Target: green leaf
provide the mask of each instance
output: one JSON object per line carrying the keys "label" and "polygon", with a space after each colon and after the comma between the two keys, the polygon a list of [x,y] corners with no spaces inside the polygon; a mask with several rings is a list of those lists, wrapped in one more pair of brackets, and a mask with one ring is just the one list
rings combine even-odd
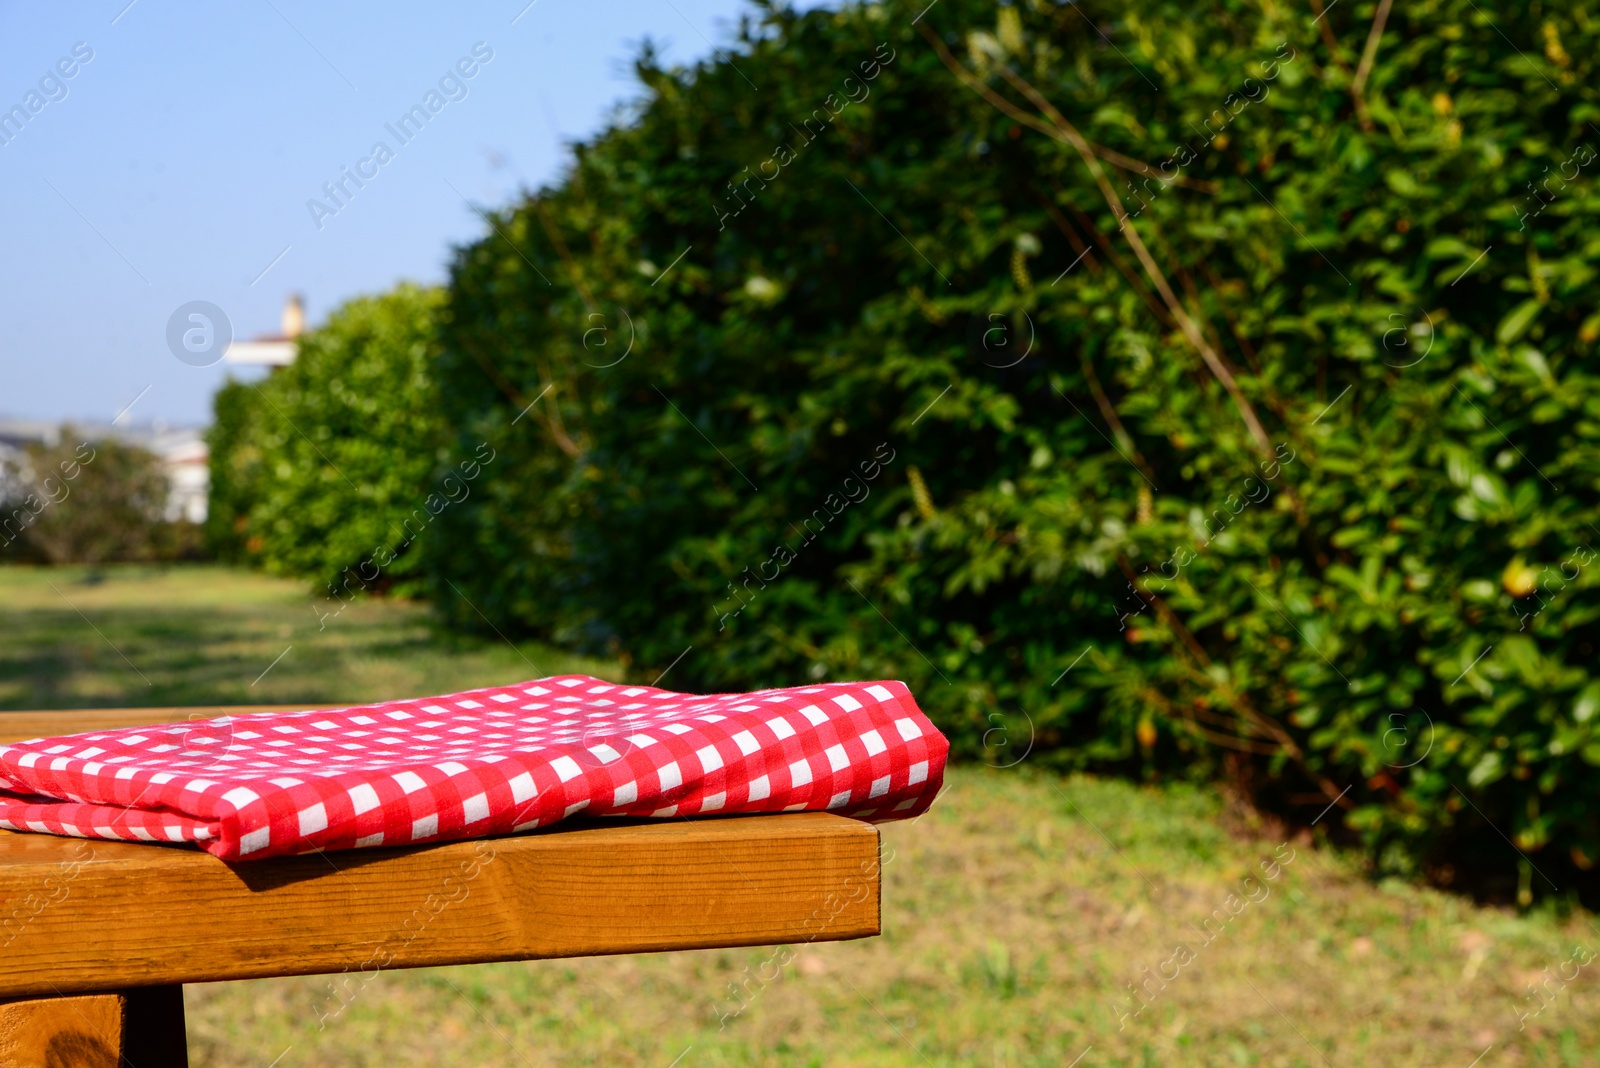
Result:
{"label": "green leaf", "polygon": [[1385,180],[1390,189],[1402,196],[1412,197],[1417,195],[1422,191],[1410,172],[1402,169],[1391,169],[1385,173]]}
{"label": "green leaf", "polygon": [[1509,344],[1520,338],[1537,316],[1542,306],[1538,299],[1529,299],[1522,302],[1502,319],[1496,330],[1496,338],[1503,344]]}
{"label": "green leaf", "polygon": [[1580,693],[1573,706],[1572,715],[1574,721],[1581,724],[1586,723],[1600,710],[1600,679],[1588,684]]}
{"label": "green leaf", "polygon": [[1483,754],[1469,772],[1466,778],[1470,786],[1480,788],[1494,781],[1502,776],[1502,758],[1499,752],[1492,750]]}

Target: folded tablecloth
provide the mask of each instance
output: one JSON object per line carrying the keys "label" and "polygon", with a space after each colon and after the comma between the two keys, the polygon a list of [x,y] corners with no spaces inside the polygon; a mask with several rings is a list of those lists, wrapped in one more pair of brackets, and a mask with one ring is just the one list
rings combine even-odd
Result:
{"label": "folded tablecloth", "polygon": [[948,745],[899,681],[841,683],[733,694],[690,695],[579,676],[555,676],[503,687],[333,710],[255,714],[0,744],[0,828],[93,838],[195,843],[224,860],[248,860],[320,850],[402,845],[509,833],[552,823],[581,810],[600,815],[653,816],[829,810],[870,821],[911,817],[928,808],[940,788]]}

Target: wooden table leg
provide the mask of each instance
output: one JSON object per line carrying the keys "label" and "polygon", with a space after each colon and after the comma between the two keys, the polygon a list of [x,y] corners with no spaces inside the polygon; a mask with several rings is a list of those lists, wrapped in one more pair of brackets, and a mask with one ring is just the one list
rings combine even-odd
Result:
{"label": "wooden table leg", "polygon": [[0,1001],[0,1066],[7,1068],[188,1068],[181,985],[132,989],[117,993]]}
{"label": "wooden table leg", "polygon": [[125,1004],[122,1039],[122,1064],[128,1068],[187,1068],[186,1028],[182,985],[133,988],[124,992]]}

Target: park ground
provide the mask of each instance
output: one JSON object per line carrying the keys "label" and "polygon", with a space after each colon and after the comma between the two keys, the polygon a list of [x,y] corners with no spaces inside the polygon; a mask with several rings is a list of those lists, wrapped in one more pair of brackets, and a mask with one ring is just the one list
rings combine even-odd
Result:
{"label": "park ground", "polygon": [[[938,804],[917,822],[884,825],[883,936],[857,942],[795,946],[781,969],[771,949],[720,950],[382,973],[338,998],[324,976],[187,987],[191,1059],[196,1066],[608,1065],[689,1068],[751,1065],[1018,1068],[1035,1065],[1425,1066],[1578,1065],[1600,1063],[1600,963],[1590,963],[1600,932],[1587,912],[1550,906],[1525,915],[1395,881],[1371,882],[1352,858],[1303,833],[1291,836],[1209,789],[1052,775],[1027,763],[1006,769],[954,766]],[[304,585],[219,567],[0,568],[0,709],[223,704],[336,704],[456,690],[561,672],[613,673],[610,667],[533,644],[440,635],[422,606],[367,600],[321,622]],[[1143,1007],[1135,1016],[1127,986],[1163,972]],[[1194,930],[1210,917],[1209,942]]]}

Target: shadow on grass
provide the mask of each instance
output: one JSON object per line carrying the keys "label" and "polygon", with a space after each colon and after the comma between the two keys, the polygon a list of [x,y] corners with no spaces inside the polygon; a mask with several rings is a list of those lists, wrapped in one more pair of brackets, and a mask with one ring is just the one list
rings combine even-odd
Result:
{"label": "shadow on grass", "polygon": [[[570,671],[605,671],[604,667],[531,644],[515,647],[495,637],[483,639],[440,631],[421,605],[360,601],[339,618],[319,627],[297,584],[286,583],[271,597],[241,595],[235,603],[217,603],[218,585],[234,577],[219,568],[195,575],[176,571],[149,581],[148,597],[133,595],[115,574],[73,603],[28,603],[27,597],[0,600],[0,619],[6,639],[0,647],[0,709],[28,709],[258,704],[338,705],[447,692]],[[260,576],[241,576],[236,581],[263,584]],[[208,598],[200,602],[197,584]]]}

